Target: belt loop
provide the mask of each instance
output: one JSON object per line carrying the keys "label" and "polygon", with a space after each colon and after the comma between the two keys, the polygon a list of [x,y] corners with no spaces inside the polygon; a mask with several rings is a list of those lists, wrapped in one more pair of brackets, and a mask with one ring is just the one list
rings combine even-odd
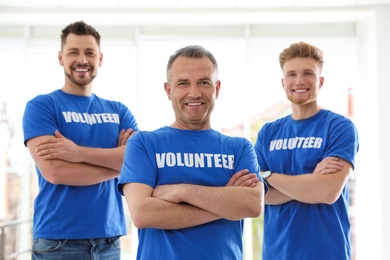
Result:
{"label": "belt loop", "polygon": [[112,243],[120,236],[113,236],[115,237],[110,237],[106,238],[107,243]]}
{"label": "belt loop", "polygon": [[92,245],[95,245],[95,242],[93,238],[89,239],[88,238],[88,242]]}

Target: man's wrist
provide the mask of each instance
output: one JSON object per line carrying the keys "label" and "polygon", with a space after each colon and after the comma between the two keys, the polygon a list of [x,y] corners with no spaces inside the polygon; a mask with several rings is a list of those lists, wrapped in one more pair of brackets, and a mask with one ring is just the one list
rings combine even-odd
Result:
{"label": "man's wrist", "polygon": [[265,183],[269,186],[271,186],[267,180],[272,174],[272,171],[266,170],[268,171],[264,171],[261,175],[262,178]]}

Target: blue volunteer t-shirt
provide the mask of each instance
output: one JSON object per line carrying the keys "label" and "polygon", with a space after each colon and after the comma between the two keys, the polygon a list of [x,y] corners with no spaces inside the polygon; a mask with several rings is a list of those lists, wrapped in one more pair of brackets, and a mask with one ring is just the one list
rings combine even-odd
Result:
{"label": "blue volunteer t-shirt", "polygon": [[[225,136],[214,130],[201,130],[197,131],[176,129],[169,127],[164,127],[155,131],[149,132],[140,132],[128,140],[126,149],[125,158],[119,181],[118,189],[123,194],[122,188],[124,183],[145,183],[153,188],[158,185],[187,183],[208,186],[225,186],[232,176],[241,169],[249,169],[249,173],[259,173],[259,168],[252,144],[247,140],[243,138]],[[139,229],[139,243],[137,259],[242,259],[242,245],[243,221],[233,221],[222,219],[205,224],[189,228],[174,230],[168,230],[149,228]]]}
{"label": "blue volunteer t-shirt", "polygon": [[[343,189],[340,197],[333,205],[321,204],[308,204],[297,201],[293,201],[278,205],[265,205],[264,218],[263,260],[285,259],[294,260],[309,260],[350,259],[351,251],[350,238],[349,205],[348,184]],[[359,147],[357,130],[351,120],[327,110],[321,110],[317,114],[310,118],[302,120],[293,120],[291,116],[287,116],[274,122],[265,124],[259,132],[255,147],[256,152],[261,169],[292,175],[312,173],[319,162],[330,156],[342,158],[354,165],[355,157]]]}
{"label": "blue volunteer t-shirt", "polygon": [[[69,239],[100,238],[125,235],[126,229],[122,202],[122,198],[116,189],[117,178],[94,185],[82,186],[54,185],[46,181],[37,166],[39,192],[35,200],[34,213],[34,223],[33,234],[34,238],[59,239]],[[27,103],[23,119],[24,143],[32,138],[45,135],[54,135],[55,130],[59,130],[60,133],[78,145],[82,146],[102,148],[112,148],[117,147],[120,130],[131,128],[138,130],[137,124],[133,116],[127,107],[119,102],[105,100],[95,95],[89,96],[79,96],[68,94],[59,89],[49,94],[37,96]]]}

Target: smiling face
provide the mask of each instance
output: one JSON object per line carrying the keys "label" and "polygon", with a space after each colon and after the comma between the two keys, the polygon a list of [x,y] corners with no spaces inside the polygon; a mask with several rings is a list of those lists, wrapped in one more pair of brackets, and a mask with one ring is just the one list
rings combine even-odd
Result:
{"label": "smiling face", "polygon": [[187,58],[180,55],[173,63],[169,73],[169,81],[164,84],[165,90],[172,103],[176,118],[176,120],[172,127],[183,129],[192,130],[210,129],[210,117],[214,107],[215,100],[218,96],[221,82],[216,79],[215,72],[213,65],[209,58],[205,56],[201,58]]}
{"label": "smiling face", "polygon": [[66,41],[58,55],[60,65],[64,67],[65,79],[65,84],[63,88],[66,93],[89,95],[91,94],[91,83],[98,73],[98,69],[102,63],[102,54],[100,53],[100,49],[94,37],[90,35],[81,35],[69,34],[66,39]]}
{"label": "smiling face", "polygon": [[319,89],[323,86],[324,78],[320,76],[321,74],[321,70],[316,60],[312,58],[306,57],[297,57],[289,60],[284,63],[283,68],[283,75],[282,84],[285,91],[287,97],[292,103],[294,105],[317,108],[317,96]]}

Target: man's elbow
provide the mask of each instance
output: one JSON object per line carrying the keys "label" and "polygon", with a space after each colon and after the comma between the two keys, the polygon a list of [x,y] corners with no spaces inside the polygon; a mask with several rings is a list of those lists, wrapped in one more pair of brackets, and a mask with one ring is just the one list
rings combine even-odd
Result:
{"label": "man's elbow", "polygon": [[63,181],[60,176],[61,176],[60,172],[56,170],[52,169],[40,169],[41,174],[44,179],[48,182],[55,185],[64,184]]}
{"label": "man's elbow", "polygon": [[59,180],[61,179],[59,178],[54,177],[56,176],[49,176],[45,177],[44,175],[45,180],[50,183],[54,185],[56,185],[65,184]]}
{"label": "man's elbow", "polygon": [[243,217],[255,218],[259,217],[261,215],[264,204],[264,200],[262,196],[261,195],[260,199],[256,199],[252,201],[250,205],[245,210],[245,216]]}
{"label": "man's elbow", "polygon": [[322,203],[329,204],[327,205],[332,205],[334,203],[339,199],[340,195],[341,194],[331,194],[324,196]]}
{"label": "man's elbow", "polygon": [[259,202],[259,206],[258,204],[255,208],[254,206],[251,212],[250,211],[250,216],[248,217],[255,218],[256,218],[260,216],[262,211],[262,208]]}
{"label": "man's elbow", "polygon": [[147,228],[146,227],[146,226],[142,219],[132,217],[132,222],[135,227],[139,229]]}
{"label": "man's elbow", "polygon": [[135,227],[139,229],[148,228],[152,227],[150,222],[153,221],[147,216],[149,216],[147,208],[149,206],[136,200],[133,195],[133,197],[131,201],[129,198],[130,194],[127,194],[125,188],[125,195],[132,222]]}
{"label": "man's elbow", "polygon": [[254,195],[254,201],[252,204],[250,215],[250,217],[255,218],[260,216],[264,207],[264,196],[265,198],[264,191],[264,187],[265,186],[261,185],[260,186],[257,190],[257,191]]}
{"label": "man's elbow", "polygon": [[262,211],[262,207],[261,207],[260,203],[253,203],[251,206],[247,207],[244,210],[243,208],[240,214],[239,211],[237,211],[229,218],[230,217],[226,217],[226,219],[233,220],[241,220],[247,218],[256,218],[260,216]]}
{"label": "man's elbow", "polygon": [[135,213],[137,214],[131,214],[132,222],[136,228],[141,229],[145,228],[149,228],[147,221],[145,217],[143,214],[139,214]]}
{"label": "man's elbow", "polygon": [[331,205],[333,204],[340,198],[341,192],[324,192],[316,196],[311,198],[311,200],[307,201],[307,203],[312,204],[319,204],[319,203]]}

